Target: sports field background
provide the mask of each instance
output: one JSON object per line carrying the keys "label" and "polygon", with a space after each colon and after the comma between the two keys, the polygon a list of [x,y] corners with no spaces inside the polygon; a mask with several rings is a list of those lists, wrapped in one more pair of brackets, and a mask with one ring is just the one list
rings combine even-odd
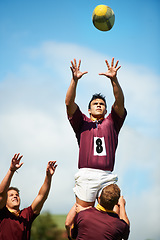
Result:
{"label": "sports field background", "polygon": [[62,230],[65,230],[65,224],[66,216],[68,215],[52,215],[52,216],[54,220],[57,225],[58,228]]}

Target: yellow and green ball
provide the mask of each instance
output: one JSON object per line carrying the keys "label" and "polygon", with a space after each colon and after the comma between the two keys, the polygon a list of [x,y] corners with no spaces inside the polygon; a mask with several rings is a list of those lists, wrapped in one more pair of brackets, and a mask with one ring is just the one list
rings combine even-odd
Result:
{"label": "yellow and green ball", "polygon": [[92,19],[94,26],[98,29],[102,31],[108,31],[113,27],[115,20],[115,15],[112,9],[109,7],[105,5],[98,5],[94,10],[92,15]]}

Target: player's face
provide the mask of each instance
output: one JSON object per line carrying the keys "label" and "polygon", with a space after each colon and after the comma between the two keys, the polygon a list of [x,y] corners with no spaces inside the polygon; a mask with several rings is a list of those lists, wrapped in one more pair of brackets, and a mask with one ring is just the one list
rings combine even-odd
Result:
{"label": "player's face", "polygon": [[12,209],[17,208],[19,208],[20,202],[20,198],[18,193],[16,192],[18,191],[13,190],[9,190],[7,196],[7,200],[6,205],[7,207]]}
{"label": "player's face", "polygon": [[90,109],[88,111],[91,117],[98,118],[98,119],[104,117],[104,116],[107,112],[106,108],[105,103],[102,99],[96,99],[92,101],[90,107]]}

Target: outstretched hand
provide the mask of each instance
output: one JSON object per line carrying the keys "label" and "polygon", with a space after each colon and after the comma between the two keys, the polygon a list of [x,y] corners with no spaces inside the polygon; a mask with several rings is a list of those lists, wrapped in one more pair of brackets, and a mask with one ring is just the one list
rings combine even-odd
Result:
{"label": "outstretched hand", "polygon": [[75,58],[73,63],[73,61],[71,61],[71,65],[72,65],[70,68],[72,72],[73,79],[77,81],[78,80],[83,76],[83,75],[89,73],[87,71],[83,72],[80,71],[81,60],[80,59],[77,67],[77,63]]}
{"label": "outstretched hand", "polygon": [[111,79],[114,79],[116,77],[117,73],[117,72],[120,68],[122,66],[118,66],[119,61],[116,61],[115,66],[114,63],[114,58],[112,58],[111,65],[111,67],[109,64],[107,60],[105,60],[106,64],[108,68],[107,72],[103,73],[99,73],[99,75],[102,75],[107,77]]}
{"label": "outstretched hand", "polygon": [[49,161],[47,165],[47,167],[46,171],[47,175],[51,175],[51,177],[54,173],[57,166],[56,161]]}
{"label": "outstretched hand", "polygon": [[22,160],[23,155],[20,156],[20,153],[17,154],[16,153],[12,159],[10,167],[10,170],[14,172],[15,171],[20,168],[23,164],[23,162],[20,163],[21,158]]}

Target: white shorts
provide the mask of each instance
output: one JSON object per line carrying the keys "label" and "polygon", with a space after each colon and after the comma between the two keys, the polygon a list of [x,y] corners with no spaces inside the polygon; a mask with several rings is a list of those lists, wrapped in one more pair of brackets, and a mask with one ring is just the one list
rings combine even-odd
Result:
{"label": "white shorts", "polygon": [[97,169],[85,168],[81,168],[75,175],[75,186],[73,189],[73,190],[75,194],[79,199],[84,201],[87,202],[93,202],[95,201],[97,197],[99,197],[104,187],[108,186],[107,185],[116,183],[118,180],[118,176],[109,171],[106,171]]}

